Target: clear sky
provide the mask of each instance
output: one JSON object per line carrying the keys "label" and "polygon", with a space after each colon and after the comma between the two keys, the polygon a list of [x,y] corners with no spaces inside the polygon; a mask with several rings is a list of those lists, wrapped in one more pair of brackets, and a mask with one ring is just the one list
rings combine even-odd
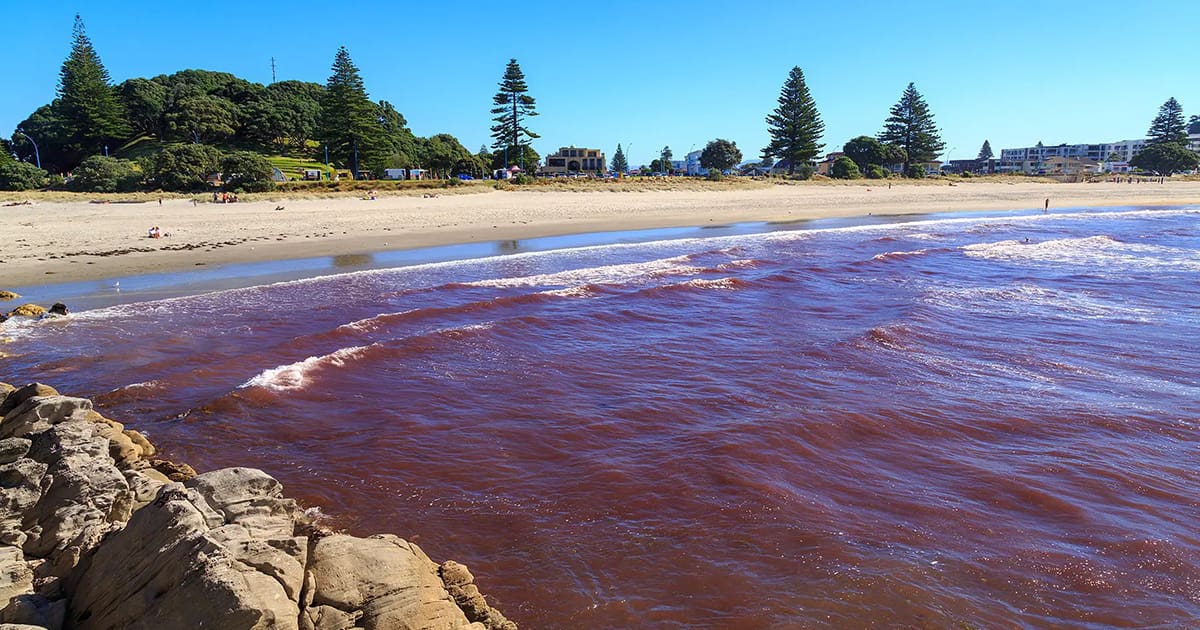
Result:
{"label": "clear sky", "polygon": [[1200,1],[1078,2],[907,2],[860,0],[853,2],[539,2],[272,2],[217,0],[184,3],[138,0],[73,2],[0,0],[4,55],[9,78],[0,96],[0,133],[6,136],[36,107],[53,99],[61,63],[68,53],[74,12],[81,12],[89,35],[115,82],[194,68],[228,72],[261,83],[271,82],[271,56],[276,58],[278,78],[325,82],[338,45],[347,45],[373,99],[392,101],[417,135],[451,132],[473,151],[489,142],[491,100],[509,57],[518,59],[541,114],[529,126],[542,137],[533,144],[543,155],[565,145],[599,147],[611,156],[618,142],[630,148],[630,165],[649,163],[668,144],[677,158],[719,136],[737,142],[746,158],[756,157],[768,139],[764,119],[773,107],[790,68],[800,65],[826,125],[825,150],[835,150],[855,135],[875,135],[908,82],[914,82],[931,106],[951,158],[973,158],[986,138],[995,149],[1066,142],[1101,142],[1143,137],[1160,104],[1174,95],[1188,116],[1200,113],[1200,81],[1195,69],[1200,50],[1192,31],[1200,21]]}

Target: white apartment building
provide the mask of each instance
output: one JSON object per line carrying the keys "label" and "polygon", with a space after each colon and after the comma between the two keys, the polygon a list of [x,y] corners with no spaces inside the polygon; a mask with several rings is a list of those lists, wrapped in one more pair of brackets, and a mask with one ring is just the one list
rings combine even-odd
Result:
{"label": "white apartment building", "polygon": [[[1032,147],[1002,149],[996,172],[1026,172],[1037,173],[1050,172],[1041,167],[1053,158],[1067,158],[1077,160],[1085,160],[1101,163],[1103,172],[1130,172],[1129,161],[1144,148],[1148,142],[1144,139],[1136,139],[1096,144],[1062,144],[1054,146],[1041,145]],[[1189,134],[1188,149],[1200,152],[1200,134]]]}
{"label": "white apartment building", "polygon": [[700,166],[700,158],[702,154],[702,151],[699,150],[690,152],[686,156],[686,172],[688,176],[707,175],[708,171]]}
{"label": "white apartment building", "polygon": [[1002,149],[997,172],[1010,172],[1028,170],[1027,166],[1033,164],[1036,171],[1037,164],[1053,158],[1069,158],[1079,160],[1088,160],[1100,163],[1126,163],[1147,145],[1145,139],[1136,139],[1094,144],[1062,144],[1054,146],[1041,145],[1021,148]]}

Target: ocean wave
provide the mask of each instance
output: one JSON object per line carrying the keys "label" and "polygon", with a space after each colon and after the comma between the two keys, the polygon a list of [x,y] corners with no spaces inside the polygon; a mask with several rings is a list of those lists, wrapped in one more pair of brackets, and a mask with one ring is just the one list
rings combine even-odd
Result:
{"label": "ocean wave", "polygon": [[995,315],[1021,317],[1036,314],[1071,319],[1130,319],[1140,321],[1148,321],[1155,315],[1153,310],[1135,307],[1109,300],[1101,295],[1084,292],[1072,292],[1050,289],[1031,284],[1022,284],[1002,287],[930,288],[924,292],[920,299],[924,303],[939,307],[989,312]]}
{"label": "ocean wave", "polygon": [[904,251],[894,251],[878,254],[872,257],[872,261],[884,261],[901,258],[921,256],[928,254],[930,250],[928,249],[918,249],[920,250]]}
{"label": "ocean wave", "polygon": [[1147,269],[1200,270],[1200,252],[1180,248],[1124,242],[1105,235],[1057,239],[1037,242],[1025,242],[1017,240],[1006,240],[968,245],[961,248],[966,255],[973,258],[1004,262],[1084,266],[1096,269]]}
{"label": "ocean wave", "polygon": [[627,284],[643,278],[655,278],[678,275],[694,275],[704,269],[687,264],[691,257],[679,256],[648,261],[572,269],[558,272],[534,275],[480,280],[464,284],[477,287],[507,288],[537,286],[575,286],[587,284]]}
{"label": "ocean wave", "polygon": [[[71,317],[86,320],[117,319],[136,314],[161,317],[170,316],[178,306],[219,311],[219,305],[234,301],[251,308],[264,290],[281,287],[304,288],[310,292],[320,292],[321,287],[339,285],[359,279],[382,279],[401,282],[421,273],[475,268],[487,269],[489,265],[505,261],[538,261],[593,253],[620,254],[637,251],[658,251],[666,247],[685,250],[691,248],[701,251],[634,265],[648,265],[647,271],[662,271],[705,254],[714,254],[741,257],[746,248],[757,244],[800,241],[824,234],[902,234],[906,239],[942,238],[926,232],[930,228],[976,224],[995,225],[995,221],[973,216],[944,219],[929,219],[882,225],[878,224],[707,237],[662,240],[638,243],[619,243],[500,255],[461,260],[441,261],[389,268],[352,271],[211,292],[204,294],[117,305],[75,313]],[[469,284],[476,286],[518,286],[522,283],[559,282],[564,286],[604,281],[604,274],[611,273],[618,282],[643,273],[632,265],[610,265],[527,277],[523,280],[507,278],[482,279]],[[1197,214],[1195,207],[1149,210],[1113,210],[1023,215],[1004,218],[1004,224],[1011,226],[1057,220],[1129,219]],[[264,308],[274,306],[269,300],[261,303]],[[418,289],[418,287],[401,287],[400,291]]]}
{"label": "ocean wave", "polygon": [[304,389],[316,371],[329,367],[343,367],[347,362],[357,358],[367,351],[372,346],[357,346],[341,349],[325,355],[309,357],[301,361],[265,370],[242,384],[240,388],[260,387],[276,391],[292,391]]}

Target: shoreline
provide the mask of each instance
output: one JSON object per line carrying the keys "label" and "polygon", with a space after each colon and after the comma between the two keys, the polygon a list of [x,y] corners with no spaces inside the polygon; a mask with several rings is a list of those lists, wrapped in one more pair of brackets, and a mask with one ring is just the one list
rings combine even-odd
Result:
{"label": "shoreline", "polygon": [[[949,212],[1034,210],[1050,198],[1052,207],[1170,206],[1200,204],[1200,182],[1047,184],[1041,183],[964,183],[949,186],[817,186],[779,186],[723,191],[570,192],[501,191],[428,198],[405,196],[381,197],[374,202],[355,198],[258,201],[233,204],[196,204],[182,199],[126,204],[94,204],[86,202],[50,202],[3,208],[7,237],[0,239],[0,272],[10,289],[139,275],[178,272],[243,263],[282,262],[317,257],[361,255],[403,250],[599,233],[847,218],[871,215],[911,215]],[[149,239],[145,231],[156,224],[170,237]]]}

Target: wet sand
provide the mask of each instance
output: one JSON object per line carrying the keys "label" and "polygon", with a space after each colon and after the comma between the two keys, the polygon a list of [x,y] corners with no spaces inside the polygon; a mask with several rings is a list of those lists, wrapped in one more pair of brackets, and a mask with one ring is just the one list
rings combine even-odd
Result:
{"label": "wet sand", "polygon": [[[1041,208],[1048,197],[1052,208],[1097,206],[1182,205],[1200,203],[1200,182],[1059,184],[963,182],[953,186],[875,185],[797,185],[726,191],[581,192],[494,191],[429,198],[409,196],[381,197],[373,201],[354,198],[262,201],[233,204],[197,204],[183,199],[137,203],[43,202],[0,208],[0,288],[5,288],[187,270],[237,263],[365,253],[453,244],[597,232],[765,221],[771,222],[867,215]],[[158,225],[167,237],[148,239],[147,231]]]}

